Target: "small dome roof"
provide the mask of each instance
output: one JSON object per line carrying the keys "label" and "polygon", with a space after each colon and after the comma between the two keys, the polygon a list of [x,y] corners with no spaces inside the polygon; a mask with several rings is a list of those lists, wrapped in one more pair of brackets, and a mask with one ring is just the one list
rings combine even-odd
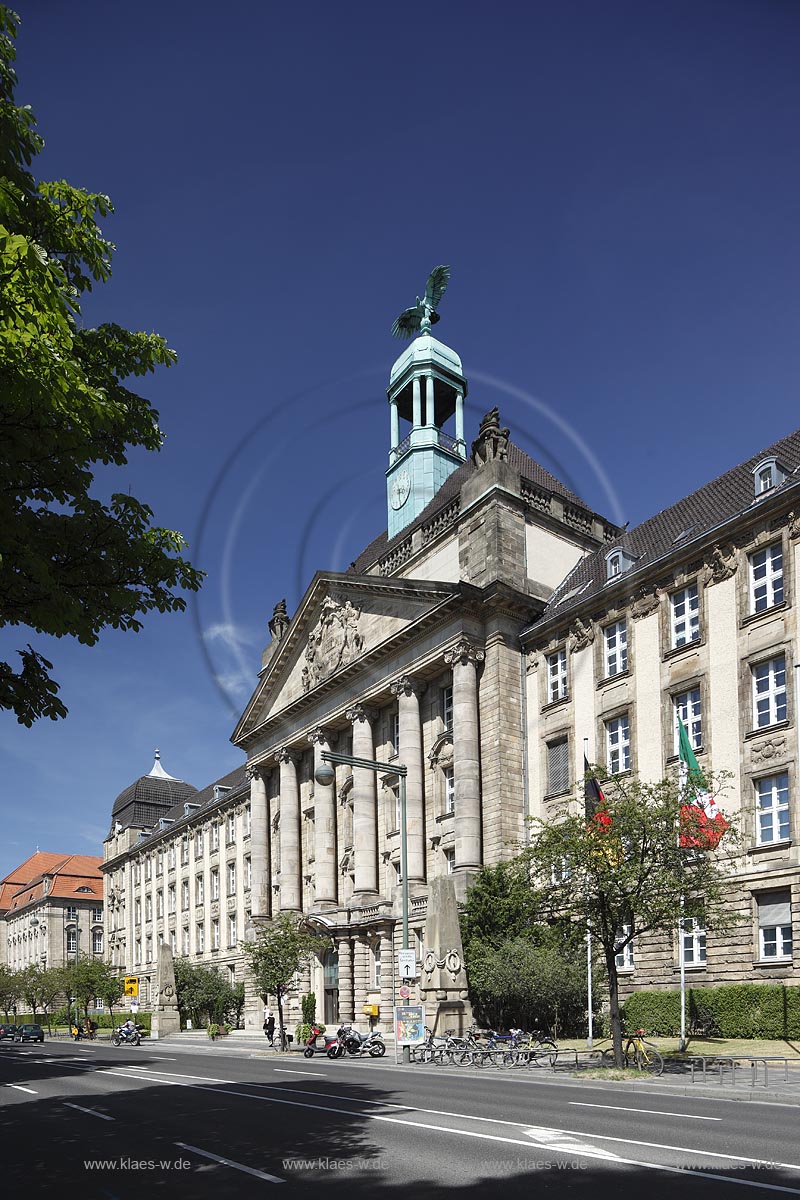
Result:
{"label": "small dome roof", "polygon": [[124,826],[132,825],[151,826],[171,808],[196,794],[198,790],[192,785],[169,775],[161,765],[159,752],[156,751],[155,761],[150,773],[140,777],[123,790],[117,797],[112,808],[112,828],[117,821]]}
{"label": "small dome roof", "polygon": [[393,389],[395,384],[407,377],[409,373],[429,365],[438,368],[446,374],[463,378],[463,370],[460,358],[454,350],[439,341],[428,333],[418,335],[398,358],[391,369],[389,390]]}

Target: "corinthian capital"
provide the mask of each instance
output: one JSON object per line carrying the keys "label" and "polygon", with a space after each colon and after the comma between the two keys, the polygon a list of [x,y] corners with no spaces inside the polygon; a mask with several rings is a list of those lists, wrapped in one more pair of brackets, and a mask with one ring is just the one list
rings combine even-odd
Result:
{"label": "corinthian capital", "polygon": [[360,703],[355,703],[346,710],[346,718],[353,723],[360,722],[373,722],[377,716],[376,710]]}
{"label": "corinthian capital", "polygon": [[478,663],[484,661],[485,655],[484,650],[474,647],[468,638],[462,637],[455,645],[445,652],[444,658],[447,665],[452,665],[458,662],[463,665],[469,662]]}
{"label": "corinthian capital", "polygon": [[296,752],[287,746],[283,746],[276,752],[276,760],[280,763],[290,763],[296,766],[297,760]]}
{"label": "corinthian capital", "polygon": [[423,685],[409,675],[404,675],[391,683],[390,690],[393,695],[398,697],[402,694],[407,696],[414,695],[419,695],[423,689]]}
{"label": "corinthian capital", "polygon": [[261,765],[252,764],[248,764],[245,771],[247,780],[251,782],[254,780],[262,780],[265,774],[264,769]]}
{"label": "corinthian capital", "polygon": [[310,732],[307,736],[309,743],[323,745],[331,745],[335,744],[337,737],[336,733],[319,726]]}

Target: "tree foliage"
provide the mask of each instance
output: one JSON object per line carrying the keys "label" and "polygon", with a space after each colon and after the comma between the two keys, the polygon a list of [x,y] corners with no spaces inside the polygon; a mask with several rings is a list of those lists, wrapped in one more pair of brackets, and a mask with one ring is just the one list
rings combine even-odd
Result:
{"label": "tree foliage", "polygon": [[246,942],[244,948],[249,964],[249,970],[256,990],[266,1003],[270,995],[277,998],[280,1047],[285,1048],[285,1032],[282,1003],[283,993],[290,980],[302,963],[310,958],[319,946],[319,939],[306,928],[297,916],[290,913],[281,913],[276,919],[258,929],[253,942]]}
{"label": "tree foliage", "polygon": [[[4,532],[0,569],[0,627],[11,624],[56,637],[73,636],[85,645],[95,645],[103,628],[141,629],[141,613],[184,610],[186,602],[175,590],[198,590],[202,577],[180,554],[185,544],[179,533],[152,525],[152,509],[129,494],[117,491],[104,501],[91,494],[95,465],[124,466],[129,447],[159,450],[163,440],[157,414],[148,401],[123,385],[130,376],[143,376],[175,361],[174,351],[155,333],[133,332],[111,323],[85,329],[81,317],[81,296],[110,277],[113,248],[97,224],[114,211],[108,197],[59,182],[37,182],[29,167],[44,145],[30,108],[16,105],[15,44],[19,17],[0,5],[0,446],[0,527]],[[0,704],[28,726],[42,716],[56,719],[67,714],[49,661],[29,644],[19,650],[21,668],[0,662]]]}
{"label": "tree foliage", "polygon": [[237,1024],[244,1001],[244,989],[240,984],[232,988],[222,974],[213,967],[191,963],[187,958],[175,958],[174,965],[178,1007],[184,1021],[191,1020],[194,1026],[199,1027],[205,1022],[223,1024],[229,1016],[234,1017]]}
{"label": "tree foliage", "polygon": [[616,955],[634,939],[648,933],[676,931],[680,918],[699,915],[707,929],[725,930],[737,919],[726,903],[729,858],[736,853],[738,844],[734,829],[729,827],[716,851],[697,849],[699,837],[700,829],[688,828],[692,821],[674,778],[648,784],[632,775],[607,779],[602,810],[589,820],[583,812],[539,824],[529,847],[515,864],[536,891],[536,902],[544,913],[572,917],[583,931],[588,930],[602,952],[608,981],[610,1026],[618,1066],[622,1064],[622,1033]]}
{"label": "tree foliage", "polygon": [[19,972],[15,972],[4,964],[0,964],[0,1008],[4,1013],[6,1021],[10,1019],[10,1014],[14,1011],[21,994],[21,982],[19,976]]}

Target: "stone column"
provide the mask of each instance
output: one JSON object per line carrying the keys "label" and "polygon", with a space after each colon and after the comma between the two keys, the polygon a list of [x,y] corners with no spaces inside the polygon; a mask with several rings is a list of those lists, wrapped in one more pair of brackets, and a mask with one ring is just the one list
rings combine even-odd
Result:
{"label": "stone column", "polygon": [[338,965],[339,1017],[340,1022],[354,1021],[355,1017],[354,1006],[352,945],[349,938],[344,938],[338,942]]}
{"label": "stone column", "polygon": [[477,664],[484,660],[484,652],[473,647],[468,639],[462,637],[455,647],[445,653],[445,662],[453,667],[453,735],[455,826],[455,867],[479,867],[481,862],[481,810],[477,681]]}
{"label": "stone column", "polygon": [[464,398],[462,392],[457,392],[456,397],[455,422],[455,434],[457,442],[464,443]]}
{"label": "stone column", "polygon": [[426,387],[425,422],[427,426],[433,426],[435,422],[434,417],[435,410],[434,403],[434,380],[432,375],[426,375]]}
{"label": "stone column", "polygon": [[[375,772],[369,769],[353,767],[353,800],[355,893],[377,893],[377,824],[376,779]],[[353,757],[374,760],[374,747],[372,725],[375,713],[361,704],[357,704],[347,710],[347,717],[353,724]]]}
{"label": "stone column", "polygon": [[280,767],[280,911],[299,911],[301,907],[301,858],[300,801],[295,754],[285,746],[277,754]]}
{"label": "stone column", "polygon": [[252,874],[251,899],[251,912],[253,920],[266,919],[270,914],[270,867],[269,844],[269,816],[266,792],[266,782],[263,768],[249,766],[251,818],[250,851]]}
{"label": "stone column", "polygon": [[421,417],[421,389],[419,376],[415,376],[412,382],[412,424],[414,428],[418,428],[422,424]]}
{"label": "stone column", "polygon": [[[330,785],[322,785],[314,779],[314,818],[315,900],[317,904],[335,905],[337,901],[336,819],[336,792],[335,781]],[[307,736],[313,746],[314,756],[314,772],[322,763],[322,752],[329,749],[334,736],[322,728],[317,728]]]}
{"label": "stone column", "polygon": [[390,405],[391,417],[391,449],[395,450],[399,444],[399,416],[396,401],[392,401]]}
{"label": "stone column", "polygon": [[424,882],[425,873],[424,820],[424,795],[422,751],[422,733],[420,717],[419,694],[422,689],[410,676],[403,676],[391,685],[392,694],[398,697],[399,731],[399,760],[407,767],[406,790],[406,815],[407,867],[409,881]]}

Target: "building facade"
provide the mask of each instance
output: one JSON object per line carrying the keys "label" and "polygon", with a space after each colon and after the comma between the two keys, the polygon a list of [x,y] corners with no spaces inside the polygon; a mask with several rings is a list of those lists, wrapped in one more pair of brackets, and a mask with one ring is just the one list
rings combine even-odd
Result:
{"label": "building facade", "polygon": [[[724,803],[744,812],[751,843],[731,883],[731,899],[748,917],[729,941],[716,947],[697,923],[684,931],[684,954],[703,981],[797,979],[798,864],[796,666],[800,667],[793,591],[800,538],[800,433],[791,436],[634,530],[622,530],[601,516],[510,441],[495,409],[485,417],[468,454],[462,415],[467,386],[457,354],[425,332],[397,359],[389,379],[390,441],[387,475],[387,528],[344,573],[318,572],[290,619],[284,602],[276,603],[256,688],[232,736],[246,759],[238,770],[201,792],[167,775],[159,764],[118,797],[105,850],[108,950],[119,970],[139,975],[146,1004],[160,938],[194,961],[215,962],[234,980],[246,979],[241,942],[280,911],[303,914],[319,935],[319,951],[310,970],[294,980],[286,998],[289,1021],[299,1016],[300,995],[313,989],[322,1020],[391,1019],[401,922],[399,763],[406,767],[408,876],[411,936],[423,989],[443,948],[424,945],[431,881],[449,875],[461,899],[478,869],[510,857],[525,839],[530,817],[550,816],[582,789],[584,754],[608,768],[660,779],[676,759],[675,714],[685,722],[701,765],[731,771],[735,783]],[[668,940],[635,947],[624,964],[631,986],[672,984],[677,952]],[[339,764],[330,786],[314,779],[326,749],[384,764],[378,771]],[[248,991],[246,1024],[260,1027],[263,1003]]]}
{"label": "building facade", "polygon": [[91,956],[101,958],[105,956],[104,913],[104,880],[100,869],[103,859],[94,856],[68,855],[38,851],[0,882],[0,945],[5,965],[16,971],[34,965],[45,968],[62,966],[81,957]]}

